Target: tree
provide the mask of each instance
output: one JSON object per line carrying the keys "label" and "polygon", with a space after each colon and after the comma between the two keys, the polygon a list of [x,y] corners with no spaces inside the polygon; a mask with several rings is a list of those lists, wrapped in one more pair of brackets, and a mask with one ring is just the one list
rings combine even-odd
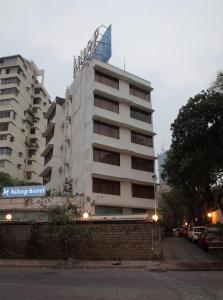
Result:
{"label": "tree", "polygon": [[34,185],[38,185],[38,184],[34,182],[26,183],[25,182],[11,177],[8,173],[2,172],[0,172],[0,191],[3,187],[10,186],[17,186]]}
{"label": "tree", "polygon": [[162,196],[161,208],[163,219],[164,226],[167,231],[172,228],[181,227],[182,225],[182,221],[186,216],[186,220],[189,221],[190,219],[189,215],[190,215],[187,205],[185,205],[186,201],[186,200],[181,190],[175,188],[164,194]]}
{"label": "tree", "polygon": [[0,188],[4,187],[5,186],[11,186],[15,185],[16,181],[16,180],[12,178],[9,174],[2,172],[0,172]]}
{"label": "tree", "polygon": [[[164,165],[164,171],[163,176],[167,178],[169,184],[173,187],[180,188],[188,202],[186,204],[189,209],[193,203],[193,214],[204,214],[205,210],[213,204],[214,198],[214,191],[217,186],[222,191],[221,183],[223,176],[223,95],[213,90],[207,90],[197,94],[194,98],[190,98],[187,104],[181,108],[175,122],[171,125],[172,135],[172,142],[171,147]],[[221,209],[223,208],[221,195],[218,199],[218,204]]]}
{"label": "tree", "polygon": [[212,89],[218,92],[223,93],[223,72],[219,72],[217,75],[217,77],[214,83],[213,84],[211,89]]}

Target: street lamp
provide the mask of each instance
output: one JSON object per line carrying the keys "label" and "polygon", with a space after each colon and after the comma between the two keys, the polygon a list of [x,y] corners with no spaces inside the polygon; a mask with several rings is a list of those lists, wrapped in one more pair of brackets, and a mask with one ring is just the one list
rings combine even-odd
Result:
{"label": "street lamp", "polygon": [[158,220],[157,210],[157,206],[156,191],[156,182],[157,176],[154,174],[152,177],[154,181],[154,199],[155,201],[154,214],[152,217],[152,218],[156,223]]}

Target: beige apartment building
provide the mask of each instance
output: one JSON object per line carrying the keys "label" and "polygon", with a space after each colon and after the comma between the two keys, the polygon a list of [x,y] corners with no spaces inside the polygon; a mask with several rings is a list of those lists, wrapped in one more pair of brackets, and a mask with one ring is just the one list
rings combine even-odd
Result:
{"label": "beige apartment building", "polygon": [[155,158],[153,144],[153,135],[151,93],[152,89],[150,82],[99,60],[93,59],[83,66],[66,92],[65,99],[58,99],[52,104],[46,115],[48,119],[48,127],[44,134],[47,139],[47,145],[42,154],[45,160],[45,165],[41,174],[46,187],[58,192],[71,192],[78,197],[82,197],[85,211],[97,216],[145,213],[153,214],[155,205],[154,188],[154,162]]}
{"label": "beige apartment building", "polygon": [[46,128],[46,120],[43,115],[48,109],[50,105],[50,98],[46,90],[43,85],[44,79],[44,71],[37,68],[34,62],[28,60],[19,55],[14,55],[0,58],[0,171],[5,172],[14,178],[27,182],[34,182],[42,185],[42,177],[39,176],[42,170],[44,163],[43,158],[41,154],[45,146],[45,139],[42,135]]}

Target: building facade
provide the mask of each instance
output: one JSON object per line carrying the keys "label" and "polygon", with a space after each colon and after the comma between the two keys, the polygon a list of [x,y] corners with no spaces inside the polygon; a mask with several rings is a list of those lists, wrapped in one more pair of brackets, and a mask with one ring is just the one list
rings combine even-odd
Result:
{"label": "building facade", "polygon": [[47,145],[43,153],[46,159],[49,149],[54,149],[42,173],[44,182],[47,182],[47,187],[55,190],[72,192],[74,195],[81,196],[86,200],[85,209],[94,215],[123,214],[154,213],[154,183],[153,179],[154,171],[154,160],[153,135],[151,93],[152,89],[150,82],[103,62],[93,59],[81,69],[71,85],[67,90],[65,100],[61,105],[53,104],[56,109],[55,119],[58,128],[51,140],[51,146]]}
{"label": "building facade", "polygon": [[46,127],[46,120],[43,115],[48,109],[50,105],[50,98],[46,90],[43,85],[44,79],[44,71],[37,68],[34,62],[28,60],[19,55],[0,58],[0,171],[7,173],[14,178],[23,181],[27,183],[31,182],[42,183],[42,177],[39,176],[43,166],[43,160],[41,154],[45,146],[45,139],[42,135]]}

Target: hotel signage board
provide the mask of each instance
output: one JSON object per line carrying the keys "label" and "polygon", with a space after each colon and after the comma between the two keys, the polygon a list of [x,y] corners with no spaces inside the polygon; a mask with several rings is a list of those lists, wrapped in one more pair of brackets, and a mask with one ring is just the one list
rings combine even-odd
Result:
{"label": "hotel signage board", "polygon": [[111,55],[111,24],[108,28],[102,25],[96,29],[93,35],[92,39],[89,40],[86,47],[82,50],[81,49],[80,55],[76,57],[74,55],[74,61],[73,78],[75,78],[80,70],[81,70],[83,66],[93,58],[106,63],[110,59]]}
{"label": "hotel signage board", "polygon": [[10,198],[29,197],[40,197],[45,196],[46,192],[46,191],[45,187],[40,185],[41,186],[25,186],[9,187],[5,187],[3,188],[1,197],[4,198]]}

